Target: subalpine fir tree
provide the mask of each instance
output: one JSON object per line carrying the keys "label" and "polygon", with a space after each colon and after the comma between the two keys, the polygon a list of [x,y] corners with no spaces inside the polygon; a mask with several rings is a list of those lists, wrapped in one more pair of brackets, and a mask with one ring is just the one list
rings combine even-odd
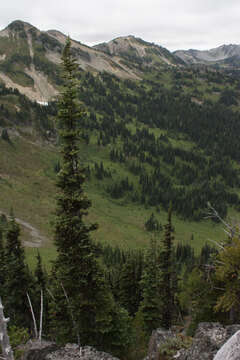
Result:
{"label": "subalpine fir tree", "polygon": [[55,242],[57,250],[57,257],[53,271],[53,282],[52,293],[54,298],[51,308],[51,333],[60,342],[78,341],[82,344],[94,345],[104,349],[109,349],[114,342],[118,348],[120,343],[119,332],[114,334],[114,325],[117,313],[112,295],[105,282],[104,273],[101,268],[97,257],[96,248],[90,237],[90,232],[95,229],[96,225],[87,225],[83,217],[87,215],[90,202],[85,195],[83,187],[85,180],[84,170],[80,166],[78,157],[79,125],[84,114],[79,108],[76,97],[77,93],[76,72],[77,68],[74,60],[71,55],[71,42],[68,38],[63,54],[62,60],[64,75],[64,86],[59,101],[58,124],[62,157],[61,164],[61,169],[57,176],[57,185],[59,189],[57,201],[55,228]]}
{"label": "subalpine fir tree", "polygon": [[11,217],[8,226],[6,234],[5,259],[5,281],[3,294],[3,298],[6,310],[11,319],[14,324],[22,327],[30,325],[30,314],[27,302],[27,294],[30,285],[29,276],[25,263],[25,257],[24,250],[19,239],[20,231],[19,225],[15,221],[14,217]]}
{"label": "subalpine fir tree", "polygon": [[139,257],[137,257],[137,254],[129,254],[126,261],[121,270],[120,279],[120,286],[118,299],[121,305],[126,309],[127,309],[130,315],[134,316],[138,310],[140,299],[140,281],[138,272],[140,264],[139,263]]}
{"label": "subalpine fir tree", "polygon": [[3,294],[4,287],[5,281],[5,252],[3,240],[3,232],[0,225],[0,290],[0,295],[2,298]]}
{"label": "subalpine fir tree", "polygon": [[160,312],[161,306],[159,286],[159,274],[158,253],[158,249],[156,241],[156,238],[152,238],[149,249],[147,250],[144,263],[144,267],[142,279],[141,283],[143,292],[143,299],[139,311],[143,320],[144,328],[145,331],[149,336],[153,330],[160,326]]}
{"label": "subalpine fir tree", "polygon": [[172,205],[170,205],[168,212],[168,221],[164,228],[165,229],[159,263],[160,267],[161,278],[160,282],[161,292],[160,300],[162,304],[161,309],[161,326],[167,329],[171,328],[173,318],[174,308],[174,288],[176,288],[175,282],[175,278],[173,270],[173,242],[174,238],[172,234],[172,224],[171,220],[172,214]]}

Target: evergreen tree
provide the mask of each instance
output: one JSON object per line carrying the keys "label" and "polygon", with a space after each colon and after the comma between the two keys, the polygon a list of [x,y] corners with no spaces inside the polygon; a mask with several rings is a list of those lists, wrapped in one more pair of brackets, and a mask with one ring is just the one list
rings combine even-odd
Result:
{"label": "evergreen tree", "polygon": [[140,300],[141,296],[140,285],[139,270],[141,258],[135,254],[130,253],[127,258],[126,263],[122,266],[120,276],[120,284],[119,297],[119,301],[124,308],[127,309],[130,315],[134,316],[138,310]]}
{"label": "evergreen tree", "polygon": [[24,250],[19,239],[20,231],[19,225],[14,221],[16,220],[11,216],[6,234],[5,259],[5,271],[4,300],[6,311],[9,315],[12,321],[15,325],[23,327],[25,326],[29,326],[30,322],[30,315],[27,303],[27,293],[31,284],[25,263],[25,257]]}
{"label": "evergreen tree", "polygon": [[83,117],[83,111],[80,111],[77,103],[76,64],[71,55],[70,39],[68,39],[63,53],[64,87],[59,102],[58,123],[62,154],[61,169],[58,175],[57,184],[59,191],[57,202],[55,229],[55,242],[58,254],[53,271],[53,295],[51,327],[52,333],[62,342],[81,340],[81,345],[85,344],[98,346],[103,349],[109,349],[114,342],[118,344],[116,333],[114,336],[114,316],[118,311],[115,306],[112,296],[106,284],[97,256],[96,248],[90,237],[90,232],[95,229],[97,225],[87,225],[84,221],[90,202],[84,193],[83,186],[85,179],[84,171],[80,166],[78,156],[78,147],[79,135],[77,122]]}
{"label": "evergreen tree", "polygon": [[158,252],[156,241],[157,239],[153,238],[151,240],[150,246],[146,253],[145,257],[143,274],[142,279],[143,300],[140,306],[140,312],[142,316],[144,324],[144,329],[149,336],[154,329],[160,326],[160,315],[161,303],[160,299],[159,286],[159,275]]}
{"label": "evergreen tree", "polygon": [[164,226],[165,230],[160,258],[161,286],[161,296],[160,298],[162,303],[161,312],[161,324],[164,328],[169,329],[172,324],[174,308],[174,291],[173,256],[173,242],[174,238],[172,234],[172,224],[171,220],[172,210],[171,204],[168,211],[168,223]]}
{"label": "evergreen tree", "polygon": [[46,286],[46,275],[43,270],[42,265],[42,260],[38,250],[36,258],[37,259],[37,263],[34,275],[35,275],[36,281],[37,284],[40,290],[45,290]]}
{"label": "evergreen tree", "polygon": [[0,227],[0,290],[1,288],[0,296],[3,297],[3,293],[5,281],[5,275],[6,277],[5,270],[5,252],[3,240],[3,232],[1,226]]}

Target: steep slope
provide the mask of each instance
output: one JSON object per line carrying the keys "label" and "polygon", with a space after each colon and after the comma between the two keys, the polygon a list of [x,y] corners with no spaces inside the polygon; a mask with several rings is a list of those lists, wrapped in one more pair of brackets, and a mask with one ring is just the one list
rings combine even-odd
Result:
{"label": "steep slope", "polygon": [[[54,30],[43,32],[30,24],[18,20],[13,22],[6,28],[0,32],[0,79],[8,87],[16,88],[32,100],[46,102],[56,97],[60,83],[59,68],[62,50],[66,40],[66,36],[58,31]],[[130,68],[125,64],[121,64],[119,57],[112,57],[95,49],[86,46],[76,41],[72,40],[72,50],[81,69],[89,71],[94,73],[104,71],[111,73],[121,78],[139,79],[139,70]]]}
{"label": "steep slope", "polygon": [[[93,47],[112,56],[120,56],[124,59],[124,63],[131,66],[137,66],[141,65],[150,66],[159,65],[161,64],[175,66],[182,61],[176,57],[172,54],[166,49],[160,46],[145,41],[139,38],[130,35],[126,37],[119,37],[107,43],[98,44]],[[123,61],[120,62],[123,63]]]}
{"label": "steep slope", "polygon": [[[189,64],[193,64],[202,63],[206,64],[217,63],[223,63],[224,59],[226,61],[229,59],[234,58],[240,58],[240,45],[235,45],[229,44],[231,45],[224,45],[208,50],[203,50],[203,51],[191,49],[189,50],[179,50],[174,52],[174,55],[180,58],[184,63]],[[226,65],[228,62],[225,62]],[[229,63],[231,64],[231,60]],[[238,65],[239,67],[239,62]]]}
{"label": "steep slope", "polygon": [[[51,78],[57,77],[57,70],[55,65],[44,63],[45,59],[44,55],[46,51],[46,46],[44,46],[41,32],[30,24],[19,21],[15,21],[8,26],[7,28],[0,32],[0,52],[1,56],[0,67],[0,79],[5,83],[7,87],[17,88],[22,93],[28,96],[31,100],[42,101],[47,101],[56,95],[57,91],[54,82],[51,83],[49,73],[51,73]],[[57,51],[61,52],[60,46]]]}
{"label": "steep slope", "polygon": [[[139,79],[139,72],[135,69],[131,69],[127,66],[121,63],[120,59],[117,57],[111,57],[102,52],[95,49],[82,44],[78,41],[72,40],[72,50],[77,62],[83,70],[93,72],[93,73],[105,71],[122,78]],[[55,30],[50,30],[46,33],[64,46],[66,40],[66,36],[60,32]],[[48,59],[53,61],[60,62],[60,57],[56,56],[54,59],[54,54],[48,54]]]}

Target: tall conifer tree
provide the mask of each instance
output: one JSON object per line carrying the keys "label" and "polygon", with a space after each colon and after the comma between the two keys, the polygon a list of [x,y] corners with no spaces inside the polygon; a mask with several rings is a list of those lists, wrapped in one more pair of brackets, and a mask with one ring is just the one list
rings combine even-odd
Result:
{"label": "tall conifer tree", "polygon": [[120,346],[118,333],[113,342],[112,336],[114,332],[114,324],[117,315],[112,295],[105,282],[104,275],[97,257],[96,248],[90,237],[90,232],[95,229],[96,225],[88,225],[83,221],[91,204],[85,195],[83,187],[85,180],[84,170],[80,167],[78,155],[79,129],[78,123],[84,115],[77,104],[77,85],[76,81],[77,73],[77,67],[71,55],[71,42],[68,38],[63,54],[62,61],[64,73],[64,86],[59,101],[58,124],[62,157],[61,164],[61,169],[57,177],[57,185],[59,189],[57,203],[55,229],[55,242],[58,254],[53,271],[54,278],[51,328],[52,332],[60,342],[75,341],[80,341],[81,345],[85,344],[98,346],[103,349],[110,349],[115,341],[116,347]]}
{"label": "tall conifer tree", "polygon": [[1,226],[0,227],[0,287],[1,291],[0,292],[0,296],[3,297],[3,293],[5,281],[5,252],[3,240],[3,232]]}
{"label": "tall conifer tree", "polygon": [[143,299],[139,310],[142,315],[143,320],[144,324],[144,330],[149,336],[153,330],[160,326],[161,303],[160,299],[159,278],[158,250],[158,249],[155,237],[151,239],[150,246],[145,255],[144,268],[141,284],[143,289]]}
{"label": "tall conifer tree", "polygon": [[168,329],[171,327],[172,323],[174,308],[174,300],[173,267],[173,242],[174,238],[172,234],[172,220],[171,222],[172,214],[172,205],[170,205],[168,212],[168,221],[164,228],[165,229],[163,241],[162,250],[160,256],[160,265],[161,279],[160,283],[161,293],[160,299],[162,304],[161,311],[161,324],[164,328]]}

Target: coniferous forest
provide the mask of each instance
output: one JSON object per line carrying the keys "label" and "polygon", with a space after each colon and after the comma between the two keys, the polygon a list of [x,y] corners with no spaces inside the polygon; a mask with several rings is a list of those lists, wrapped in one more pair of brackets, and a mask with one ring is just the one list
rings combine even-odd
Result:
{"label": "coniferous forest", "polygon": [[[0,218],[0,272],[1,294],[5,312],[10,318],[10,336],[20,342],[36,335],[29,305],[29,298],[38,320],[40,316],[41,300],[43,296],[43,337],[61,344],[72,342],[82,345],[91,345],[125,359],[142,359],[145,355],[149,338],[154,329],[161,327],[168,329],[175,325],[180,333],[185,328],[188,318],[187,335],[192,336],[200,321],[219,321],[228,325],[240,321],[239,304],[239,267],[240,261],[239,228],[225,222],[229,207],[239,212],[239,144],[240,122],[239,113],[230,106],[234,104],[234,92],[223,92],[217,101],[206,100],[200,104],[192,101],[191,96],[184,92],[179,84],[180,72],[176,69],[171,70],[175,85],[167,89],[154,79],[146,79],[139,82],[119,79],[104,72],[96,76],[88,72],[79,72],[71,52],[70,40],[67,40],[62,57],[63,86],[58,103],[52,102],[44,109],[37,104],[33,104],[15,90],[0,87],[0,94],[4,96],[19,96],[19,102],[24,104],[24,109],[15,113],[16,119],[2,104],[1,120],[6,128],[10,117],[15,121],[30,125],[29,110],[36,130],[46,139],[51,135],[56,137],[60,155],[54,165],[57,196],[54,223],[54,241],[57,255],[49,271],[45,270],[38,252],[35,269],[29,268],[25,258],[25,252],[20,240],[20,228],[14,217],[14,209],[9,218],[2,214]],[[155,209],[142,227],[149,233],[149,241],[145,249],[130,250],[104,244],[94,240],[92,235],[100,224],[89,223],[87,216],[92,203],[86,194],[85,185],[92,178],[97,179],[103,192],[115,200],[123,199]],[[227,228],[226,240],[220,244],[207,244],[197,253],[191,245],[178,242],[172,215],[176,213],[181,219],[200,221],[206,213],[207,203],[210,217],[216,222],[223,222]],[[87,165],[81,151],[81,142],[88,146],[93,143],[101,149],[105,149],[110,162],[121,164],[130,176],[117,174],[103,162],[94,161]],[[196,75],[207,79],[218,74],[196,69],[188,72],[190,77]],[[165,223],[161,223],[155,214],[163,210],[167,213]],[[11,142],[8,133],[3,131],[1,140]],[[233,76],[231,80],[238,87],[239,81]]]}

